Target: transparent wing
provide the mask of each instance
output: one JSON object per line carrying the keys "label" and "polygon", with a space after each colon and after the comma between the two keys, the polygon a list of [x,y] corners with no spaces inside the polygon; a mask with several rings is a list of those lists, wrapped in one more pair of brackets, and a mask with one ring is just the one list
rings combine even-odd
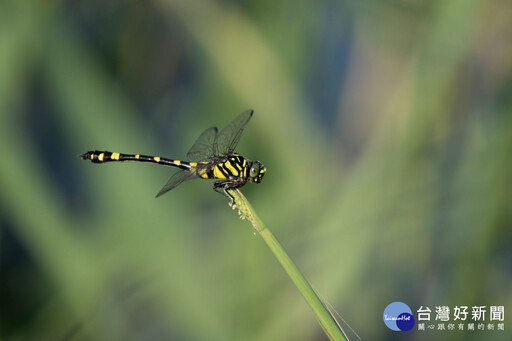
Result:
{"label": "transparent wing", "polygon": [[191,172],[187,170],[180,170],[171,176],[171,177],[166,184],[159,192],[156,196],[157,197],[161,196],[162,195],[176,187],[182,183],[186,181],[192,180],[198,177],[195,172]]}
{"label": "transparent wing", "polygon": [[214,143],[213,151],[215,156],[219,156],[229,152],[233,152],[239,141],[245,126],[253,115],[254,110],[248,110],[241,114],[236,118],[218,134],[217,138],[216,143]]}
{"label": "transparent wing", "polygon": [[214,156],[214,152],[213,148],[217,135],[218,130],[215,126],[204,131],[198,138],[188,152],[187,155],[188,160],[193,162],[200,161],[207,159]]}

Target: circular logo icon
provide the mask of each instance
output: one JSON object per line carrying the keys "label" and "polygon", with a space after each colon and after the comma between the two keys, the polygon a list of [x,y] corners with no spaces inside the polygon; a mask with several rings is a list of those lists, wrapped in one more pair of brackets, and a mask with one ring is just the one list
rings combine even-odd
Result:
{"label": "circular logo icon", "polygon": [[415,323],[415,320],[412,314],[412,312],[408,305],[402,302],[393,302],[386,307],[383,314],[383,318],[384,322],[389,329],[396,331],[407,331],[413,328]]}

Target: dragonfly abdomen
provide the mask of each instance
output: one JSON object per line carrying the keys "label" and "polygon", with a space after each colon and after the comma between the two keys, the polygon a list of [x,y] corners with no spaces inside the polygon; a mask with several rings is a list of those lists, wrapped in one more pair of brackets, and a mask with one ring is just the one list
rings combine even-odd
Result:
{"label": "dragonfly abdomen", "polygon": [[169,159],[157,156],[150,156],[138,154],[127,154],[105,151],[89,151],[79,156],[84,160],[88,160],[94,163],[101,163],[117,161],[120,162],[126,161],[147,162],[161,164],[169,166],[187,170],[191,169],[193,165],[190,164],[190,163],[178,160]]}

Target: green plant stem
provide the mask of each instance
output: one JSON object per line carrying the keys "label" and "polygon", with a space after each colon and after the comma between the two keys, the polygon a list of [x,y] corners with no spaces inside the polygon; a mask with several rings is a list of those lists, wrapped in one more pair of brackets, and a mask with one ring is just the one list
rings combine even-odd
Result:
{"label": "green plant stem", "polygon": [[255,229],[264,240],[301,293],[313,311],[320,325],[330,340],[347,340],[339,325],[320,299],[311,286],[275,237],[256,214],[248,201],[238,189],[228,190],[235,200],[235,208],[239,210],[241,217],[250,221]]}

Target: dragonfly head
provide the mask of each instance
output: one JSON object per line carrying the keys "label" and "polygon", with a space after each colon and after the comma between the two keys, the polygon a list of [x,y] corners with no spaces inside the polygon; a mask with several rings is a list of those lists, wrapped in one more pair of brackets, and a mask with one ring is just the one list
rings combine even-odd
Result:
{"label": "dragonfly head", "polygon": [[260,183],[266,171],[266,169],[263,164],[259,161],[255,161],[251,163],[249,173],[249,180],[254,183]]}

